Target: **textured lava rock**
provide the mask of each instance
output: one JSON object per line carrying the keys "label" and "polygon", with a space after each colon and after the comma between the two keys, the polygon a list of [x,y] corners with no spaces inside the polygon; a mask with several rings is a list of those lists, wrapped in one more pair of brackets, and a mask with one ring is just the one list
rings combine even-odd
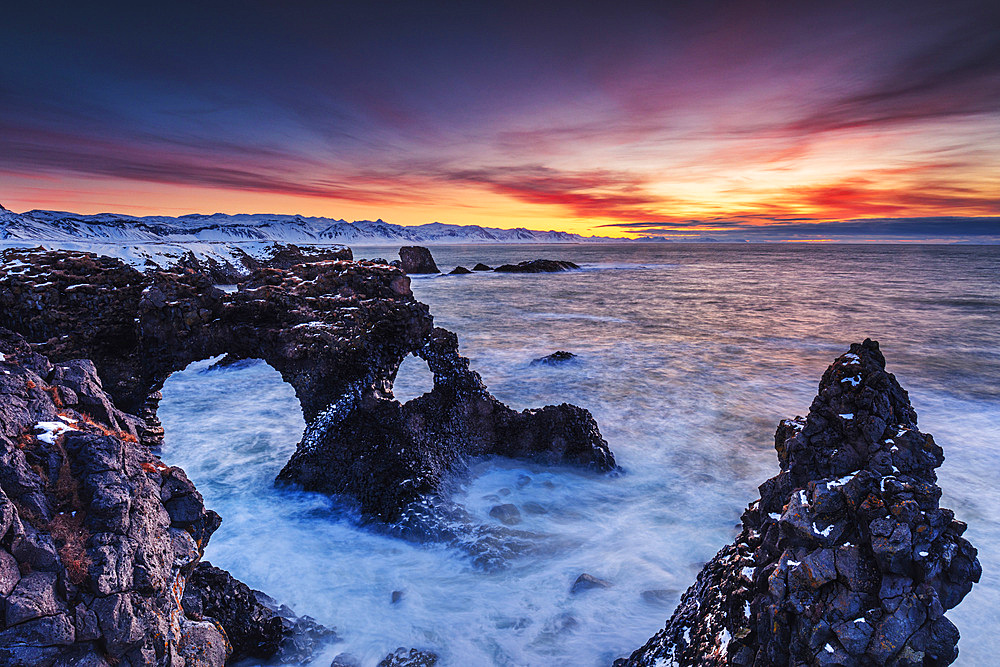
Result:
{"label": "textured lava rock", "polygon": [[433,667],[437,664],[438,656],[431,652],[414,649],[407,649],[400,647],[395,651],[386,656],[383,660],[379,662],[378,667]]}
{"label": "textured lava rock", "polygon": [[279,475],[279,480],[297,483],[308,490],[349,495],[359,500],[363,513],[394,522],[408,505],[424,496],[437,494],[447,473],[470,457],[499,456],[526,458],[551,463],[573,463],[601,471],[616,470],[614,458],[589,411],[567,404],[515,412],[488,393],[479,375],[469,369],[469,360],[459,355],[456,335],[436,327],[417,354],[426,360],[434,376],[433,390],[402,405],[390,397],[364,388],[347,395],[307,427],[303,441]]}
{"label": "textured lava rock", "polygon": [[405,246],[400,248],[399,252],[402,270],[408,274],[436,274],[440,272],[434,261],[429,249],[425,247],[415,246]]}
{"label": "textured lava rock", "polygon": [[524,261],[517,264],[508,264],[502,265],[494,269],[495,272],[508,273],[531,273],[556,272],[577,269],[581,268],[577,264],[568,261],[539,259],[534,260]]}
{"label": "textured lava rock", "polygon": [[950,510],[939,507],[940,492],[934,471],[944,461],[943,452],[930,435],[918,431],[916,414],[894,376],[885,371],[885,361],[877,343],[868,339],[837,359],[825,372],[807,418],[781,421],[774,440],[782,472],[760,486],[760,498],[743,513],[741,534],[706,565],[663,629],[629,657],[615,662],[616,666],[691,665],[947,665],[957,658],[958,630],[943,614],[962,600],[982,574],[975,547],[961,537],[966,527]]}
{"label": "textured lava rock", "polygon": [[[155,414],[164,380],[195,360],[226,354],[228,361],[262,357],[296,390],[307,424],[304,438],[278,479],[307,489],[356,498],[365,514],[383,519],[397,518],[407,505],[423,495],[437,492],[445,474],[470,456],[500,455],[590,466],[598,470],[614,470],[614,460],[588,411],[566,404],[517,413],[493,398],[459,352],[456,335],[434,327],[426,306],[414,300],[407,276],[398,268],[375,262],[325,261],[257,271],[232,294],[217,290],[207,276],[191,271],[141,273],[119,261],[80,252],[8,251],[0,271],[0,319],[34,343],[34,347],[65,367],[66,397],[98,417],[113,416],[117,427],[135,431],[142,443],[157,444],[163,433]],[[435,375],[435,390],[402,406],[391,397],[391,386],[403,358],[412,352],[425,358]],[[70,381],[78,359],[92,359],[103,388],[113,399],[106,405],[87,398],[89,389]],[[132,423],[114,410],[142,417]]]}
{"label": "textured lava rock", "polygon": [[34,351],[22,337],[0,328],[0,605],[6,612],[0,619],[0,665],[185,665],[222,666],[231,652],[225,635],[212,621],[189,617],[179,603],[186,582],[220,520],[215,513],[205,509],[200,495],[179,469],[165,466],[121,426],[135,421],[119,411],[94,408],[111,405],[92,364],[72,360],[58,366]]}
{"label": "textured lava rock", "polygon": [[324,627],[308,617],[298,617],[287,607],[281,606],[260,591],[254,591],[224,570],[215,567],[205,560],[197,565],[188,579],[182,600],[185,613],[192,618],[210,617],[221,625],[232,646],[231,662],[247,658],[270,659],[276,663],[299,664],[309,660],[319,645],[336,639],[335,631]]}
{"label": "textured lava rock", "polygon": [[394,267],[366,262],[330,261],[294,265],[288,270],[262,269],[229,295],[215,288],[207,276],[195,272],[143,274],[117,260],[84,252],[6,252],[6,262],[0,270],[0,320],[38,346],[38,350],[56,362],[85,358],[93,361],[107,392],[119,410],[144,417],[143,441],[155,445],[163,430],[154,415],[164,379],[193,361],[228,353],[232,359],[263,358],[295,389],[308,421],[357,383],[376,384],[393,375],[404,355],[419,348],[432,327],[427,307],[413,300],[407,277]]}
{"label": "textured lava rock", "polygon": [[531,366],[543,365],[556,366],[578,361],[577,355],[567,351],[557,351],[549,355],[535,359],[530,362]]}
{"label": "textured lava rock", "polygon": [[282,620],[277,614],[260,603],[250,588],[235,579],[228,573],[203,561],[197,565],[188,580],[182,600],[185,612],[192,618],[212,617],[221,624],[232,646],[232,657],[234,661],[249,657],[266,658],[276,653],[283,637],[284,631]]}
{"label": "textured lava rock", "polygon": [[170,267],[161,267],[173,272],[184,272],[189,271],[206,275],[212,282],[222,284],[234,284],[247,278],[256,271],[266,268],[288,269],[297,264],[331,260],[353,260],[353,254],[350,248],[338,245],[300,247],[293,244],[274,243],[266,247],[259,258],[248,254],[237,247],[232,247],[231,251],[237,263],[219,260],[211,256],[199,257],[190,251],[186,253]]}

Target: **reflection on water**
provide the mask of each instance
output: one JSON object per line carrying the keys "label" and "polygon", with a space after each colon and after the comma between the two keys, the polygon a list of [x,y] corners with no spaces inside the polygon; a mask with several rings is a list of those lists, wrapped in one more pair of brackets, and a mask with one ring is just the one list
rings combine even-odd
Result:
{"label": "reflection on water", "polygon": [[[334,652],[348,651],[371,665],[398,645],[437,649],[448,665],[603,665],[641,645],[660,626],[703,562],[732,538],[739,515],[762,481],[777,471],[772,435],[778,419],[806,412],[823,369],[853,341],[876,337],[920,415],[921,428],[943,445],[948,460],[939,472],[945,504],[971,525],[967,537],[979,547],[985,578],[951,616],[962,632],[960,664],[988,664],[999,647],[1000,581],[1000,491],[993,481],[1000,475],[1000,248],[909,246],[650,245],[458,246],[432,249],[441,269],[483,261],[491,265],[539,257],[568,259],[584,266],[584,271],[548,275],[482,274],[412,278],[414,293],[431,306],[437,324],[458,332],[463,350],[497,397],[518,409],[568,400],[591,409],[627,474],[619,479],[509,462],[482,462],[457,486],[453,497],[483,524],[497,524],[489,510],[507,502],[519,508],[520,529],[538,535],[538,546],[499,573],[478,570],[461,551],[438,545],[417,546],[358,528],[337,506],[321,496],[275,491],[270,482],[294,448],[303,427],[293,391],[263,362],[209,371],[203,362],[171,377],[164,390],[165,460],[186,470],[225,522],[208,548],[208,559],[298,610],[338,628],[345,641],[315,664],[327,666]],[[405,366],[396,386],[401,394],[416,395],[428,388],[419,363]],[[577,353],[581,363],[561,367],[529,366],[530,360],[560,349]],[[610,581],[613,587],[570,596],[569,586],[582,571]],[[357,257],[394,256],[394,250],[354,248]],[[398,605],[390,602],[394,589],[405,593]]]}

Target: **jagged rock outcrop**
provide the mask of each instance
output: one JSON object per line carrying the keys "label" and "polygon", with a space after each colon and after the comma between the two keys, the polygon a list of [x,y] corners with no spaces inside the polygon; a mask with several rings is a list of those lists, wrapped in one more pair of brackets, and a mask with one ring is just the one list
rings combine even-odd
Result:
{"label": "jagged rock outcrop", "polygon": [[419,246],[405,246],[400,248],[399,253],[401,263],[401,267],[406,274],[436,274],[440,272],[428,248]]}
{"label": "jagged rock outcrop", "polygon": [[91,363],[75,362],[54,365],[14,333],[0,328],[0,609],[0,665],[43,667],[54,665],[141,665],[222,667],[231,650],[225,634],[212,619],[191,619],[180,605],[186,582],[221,519],[205,507],[201,497],[180,469],[167,467],[136,441],[135,432],[121,429],[133,421],[115,409],[98,414],[109,403]]}
{"label": "jagged rock outcrop", "polygon": [[504,264],[494,269],[495,272],[506,273],[533,273],[556,272],[579,269],[578,265],[572,262],[559,260],[537,259],[536,260],[524,261],[514,264]]}
{"label": "jagged rock outcrop", "polygon": [[967,527],[950,510],[939,507],[940,492],[934,471],[944,460],[943,452],[930,435],[918,431],[916,414],[894,376],[885,371],[885,361],[877,343],[868,339],[837,359],[825,372],[807,418],[781,421],[774,440],[782,472],[760,486],[760,498],[743,513],[741,534],[707,564],[662,630],[628,658],[615,661],[618,667],[665,665],[948,665],[957,657],[958,630],[944,615],[967,595],[982,573],[975,548],[961,536]]}
{"label": "jagged rock outcrop", "polygon": [[402,405],[390,396],[371,391],[358,391],[347,395],[307,427],[302,443],[279,475],[279,480],[297,483],[309,490],[350,495],[358,500],[364,513],[392,522],[406,506],[424,496],[437,494],[447,473],[470,458],[495,455],[533,459],[549,463],[573,463],[601,471],[616,470],[614,458],[588,410],[566,404],[516,412],[495,399],[458,351],[457,335],[437,327],[416,353],[427,362],[434,377],[433,390]]}
{"label": "jagged rock outcrop", "polygon": [[273,243],[268,246],[256,257],[247,253],[238,246],[233,246],[229,249],[235,260],[220,260],[211,256],[198,256],[190,250],[170,266],[161,266],[156,268],[176,272],[191,271],[207,275],[212,282],[222,284],[234,284],[247,278],[256,271],[266,268],[288,269],[295,265],[319,261],[352,260],[354,255],[349,247],[339,245],[305,246],[283,243]]}
{"label": "jagged rock outcrop", "polygon": [[337,639],[335,631],[324,627],[308,616],[298,617],[287,607],[278,604],[264,593],[251,589],[224,570],[213,566],[208,561],[200,561],[187,579],[182,600],[184,611],[191,619],[211,618],[222,627],[232,647],[231,662],[251,658],[262,659],[281,664],[300,664],[309,660],[320,645]]}
{"label": "jagged rock outcrop", "polygon": [[162,433],[154,413],[164,379],[193,361],[227,353],[234,358],[263,358],[293,386],[308,421],[356,384],[379,384],[393,376],[403,355],[419,348],[433,325],[426,306],[414,300],[407,277],[393,267],[366,262],[328,261],[293,266],[290,270],[263,269],[241,284],[238,292],[227,294],[215,288],[207,276],[195,272],[143,274],[117,260],[80,252],[56,251],[7,252],[0,273],[0,321],[25,336],[54,361],[85,358],[93,361],[106,389],[119,409],[146,417],[148,428],[140,435],[152,445]]}
{"label": "jagged rock outcrop", "polygon": [[[470,456],[500,455],[590,466],[598,471],[615,469],[614,459],[588,411],[566,404],[515,413],[494,398],[458,352],[457,337],[443,330],[434,330],[427,307],[414,299],[407,276],[398,268],[375,262],[324,261],[256,272],[232,293],[221,292],[206,275],[190,271],[141,273],[118,261],[80,252],[8,251],[0,271],[0,319],[32,341],[37,349],[59,363],[73,359],[91,358],[115,409],[143,417],[135,429],[141,441],[155,445],[163,430],[155,416],[160,389],[167,376],[196,360],[226,354],[229,360],[263,358],[296,390],[307,425],[305,436],[279,478],[312,490],[353,496],[367,515],[390,521],[417,497],[438,491],[444,475]],[[411,352],[424,357],[435,375],[435,390],[402,406],[392,398],[391,387],[401,361]]]}

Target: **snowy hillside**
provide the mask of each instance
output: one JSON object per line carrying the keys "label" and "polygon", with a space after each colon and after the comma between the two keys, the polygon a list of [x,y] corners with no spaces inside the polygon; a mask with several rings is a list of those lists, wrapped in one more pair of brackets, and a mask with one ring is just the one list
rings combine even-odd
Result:
{"label": "snowy hillside", "polygon": [[79,215],[74,213],[35,210],[18,215],[0,207],[0,241],[85,242],[133,244],[215,242],[227,243],[268,242],[303,244],[336,243],[366,245],[413,243],[428,245],[451,243],[550,243],[606,240],[563,232],[520,229],[507,230],[469,225],[454,225],[435,223],[413,226],[393,225],[380,220],[349,222],[327,218],[264,214],[159,216],[138,217],[113,214]]}

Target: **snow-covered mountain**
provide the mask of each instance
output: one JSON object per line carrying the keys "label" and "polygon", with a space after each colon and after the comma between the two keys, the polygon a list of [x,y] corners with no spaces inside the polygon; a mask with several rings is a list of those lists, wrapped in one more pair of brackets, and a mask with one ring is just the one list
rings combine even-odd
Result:
{"label": "snow-covered mountain", "polygon": [[508,230],[470,225],[451,225],[438,222],[414,226],[394,225],[381,220],[350,222],[319,217],[265,214],[157,216],[140,217],[112,214],[83,215],[65,212],[33,210],[19,215],[0,207],[0,241],[84,242],[137,244],[214,242],[218,243],[271,242],[302,244],[319,244],[334,243],[366,245],[413,243],[428,245],[452,243],[551,243],[613,240],[555,231],[539,231],[520,228]]}

